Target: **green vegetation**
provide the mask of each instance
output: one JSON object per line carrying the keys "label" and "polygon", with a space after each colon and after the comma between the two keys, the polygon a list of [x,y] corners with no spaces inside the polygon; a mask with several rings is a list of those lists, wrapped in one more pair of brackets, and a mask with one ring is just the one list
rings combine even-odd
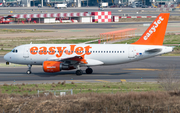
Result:
{"label": "green vegetation", "polygon": [[0,55],[4,55],[12,50],[0,50]]}
{"label": "green vegetation", "polygon": [[[69,44],[74,43],[74,44],[87,42],[90,41],[94,40],[99,39],[99,37],[89,38],[91,36],[89,36],[86,38],[78,38],[77,40],[75,36],[72,37],[62,38],[47,37],[49,36],[45,37],[18,37],[14,38],[14,37],[5,38],[1,38],[0,43],[0,55],[4,55],[5,54],[15,47],[20,46],[18,45],[28,44],[32,42],[34,44]],[[180,47],[178,47],[180,40],[180,35],[168,34],[165,37],[164,41],[164,45],[173,46],[177,46],[173,49],[175,50],[171,53],[165,54],[162,56],[179,56],[180,51]],[[53,31],[35,30],[26,30],[8,29],[0,29],[0,33],[24,33],[31,32],[29,33],[38,32],[51,32]],[[124,43],[130,44],[137,41],[140,37],[138,36],[136,37],[132,37],[126,40],[119,42],[114,43],[116,44],[126,44]],[[96,44],[99,42],[92,42],[92,44]]]}
{"label": "green vegetation", "polygon": [[[167,35],[165,36],[163,44],[165,45],[169,44],[167,45],[176,44],[180,44],[180,35],[176,35],[172,34],[171,35]],[[116,44],[126,44],[124,43],[130,44],[135,42],[141,37],[137,36],[136,37],[132,37],[128,40],[122,41],[120,42],[116,42]]]}
{"label": "green vegetation", "polygon": [[30,44],[32,42],[34,44],[70,44],[74,43],[75,44],[82,43],[98,39],[96,38],[91,38],[75,39],[76,38],[72,39],[52,39],[49,37],[29,37],[25,38],[17,38],[13,39],[15,38],[1,39],[0,42],[0,55],[2,55],[7,54],[5,53],[12,51],[10,50],[17,46],[25,44]]}
{"label": "green vegetation", "polygon": [[141,37],[131,37],[127,40],[126,40],[119,42],[114,43],[116,44],[127,44],[125,43],[130,44],[135,42]]}
{"label": "green vegetation", "polygon": [[27,30],[21,29],[23,30],[19,29],[0,29],[0,34],[4,34],[15,33],[31,33],[44,32],[52,32],[54,31],[40,30],[33,29],[31,30]]}
{"label": "green vegetation", "polygon": [[67,84],[64,82],[58,82],[56,85],[55,83],[49,84],[15,84],[17,85],[11,84],[12,85],[5,84],[1,86],[0,87],[2,93],[13,94],[27,94],[25,93],[32,94],[37,94],[37,90],[45,91],[46,90],[64,90],[73,89],[74,94],[81,93],[87,93],[91,92],[100,93],[109,93],[126,92],[133,91],[137,92],[146,91],[161,91],[163,90],[158,83],[148,83],[144,82],[138,83],[128,82],[124,83],[118,82],[120,83],[77,83],[71,82],[71,84]]}
{"label": "green vegetation", "polygon": [[[173,52],[161,55],[164,56],[180,56],[180,46],[179,48],[180,40],[180,35],[176,35],[172,34],[171,35],[167,35],[165,36],[163,45],[172,46],[174,46],[175,47]],[[133,37],[135,38],[131,37],[130,39],[123,41],[114,43],[117,44],[126,44],[124,43],[130,44],[135,42],[141,37]]]}

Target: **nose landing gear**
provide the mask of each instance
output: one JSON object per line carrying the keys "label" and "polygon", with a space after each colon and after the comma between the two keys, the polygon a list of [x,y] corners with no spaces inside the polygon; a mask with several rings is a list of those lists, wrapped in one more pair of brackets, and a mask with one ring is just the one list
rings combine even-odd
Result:
{"label": "nose landing gear", "polygon": [[28,70],[26,72],[27,74],[31,74],[31,69],[32,65],[26,65],[28,66]]}

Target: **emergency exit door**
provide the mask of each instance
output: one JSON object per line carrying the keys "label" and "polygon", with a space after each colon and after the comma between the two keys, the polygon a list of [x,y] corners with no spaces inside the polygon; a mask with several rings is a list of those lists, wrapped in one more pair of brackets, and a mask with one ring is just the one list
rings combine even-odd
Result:
{"label": "emergency exit door", "polygon": [[128,58],[134,58],[135,56],[134,47],[129,47],[128,50]]}

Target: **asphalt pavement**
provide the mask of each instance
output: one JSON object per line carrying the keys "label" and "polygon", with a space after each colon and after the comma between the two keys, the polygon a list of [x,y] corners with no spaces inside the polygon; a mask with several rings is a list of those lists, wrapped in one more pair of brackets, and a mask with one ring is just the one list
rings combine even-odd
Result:
{"label": "asphalt pavement", "polygon": [[[100,11],[98,7],[79,7],[81,8],[75,7],[69,7],[66,9],[56,9],[53,7],[45,7],[41,8],[35,7],[0,7],[0,14],[3,15],[21,14],[29,14],[46,13],[51,13],[68,12],[95,12]],[[175,16],[179,16],[179,11],[170,11],[172,12],[166,11],[159,11],[160,8],[103,8],[103,11],[111,11],[112,16],[113,15],[120,16],[126,15],[131,16],[156,16],[160,14],[158,13],[171,13],[171,15]],[[9,13],[12,12],[14,13]]]}
{"label": "asphalt pavement", "polygon": [[[123,28],[124,26],[135,25],[151,24],[153,22],[124,22],[120,23],[79,23],[63,24],[19,24],[21,25],[17,24],[9,24],[5,25],[1,24],[0,27],[0,29],[84,29],[95,28],[104,29],[119,28]],[[180,21],[170,21],[167,23],[180,23]]]}
{"label": "asphalt pavement", "polygon": [[[9,66],[1,66],[0,69],[0,84],[6,82],[10,82],[12,83],[13,81],[30,82],[30,83],[37,82],[39,83],[43,81],[44,83],[47,82],[59,81],[66,80],[70,80],[91,81],[102,80],[110,82],[116,82],[121,80],[119,79],[123,79],[133,81],[140,81],[144,80],[149,81],[157,81],[158,79],[158,75],[161,74],[168,74],[172,69],[174,73],[179,75],[180,73],[180,62],[179,64],[180,57],[167,57],[157,56],[159,57],[155,57],[140,61],[117,65],[105,66],[100,66],[92,67],[93,71],[93,74],[89,75],[90,74],[84,74],[81,76],[76,76],[75,73],[76,70],[57,72],[59,73],[44,73],[42,69],[42,66],[33,66],[32,69],[32,74],[28,75],[25,73],[27,70],[27,66],[17,66],[13,65]],[[2,55],[0,58],[0,62],[5,62],[3,61],[2,60]],[[83,71],[87,68],[83,67],[82,69]]]}

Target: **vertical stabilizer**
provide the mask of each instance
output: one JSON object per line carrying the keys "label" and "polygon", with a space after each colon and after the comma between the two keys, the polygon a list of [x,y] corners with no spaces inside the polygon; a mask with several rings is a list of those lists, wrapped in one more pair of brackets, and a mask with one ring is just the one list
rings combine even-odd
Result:
{"label": "vertical stabilizer", "polygon": [[154,21],[150,26],[140,38],[139,40],[134,43],[131,44],[144,45],[163,45],[164,38],[165,34],[168,21],[169,17],[170,14],[168,13],[161,13]]}

